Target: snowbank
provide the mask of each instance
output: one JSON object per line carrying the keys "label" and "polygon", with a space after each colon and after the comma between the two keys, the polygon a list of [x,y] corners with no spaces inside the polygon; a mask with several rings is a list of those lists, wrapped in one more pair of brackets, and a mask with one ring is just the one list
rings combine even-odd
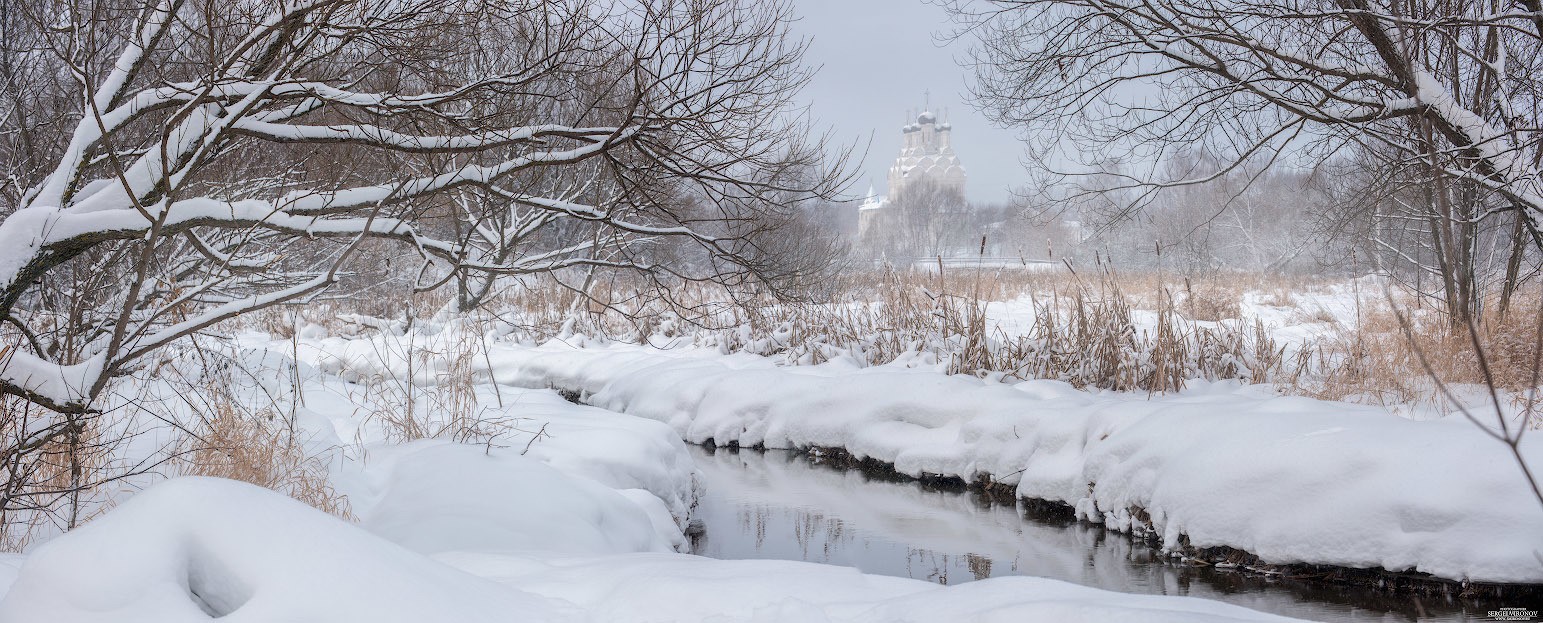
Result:
{"label": "snowbank", "polygon": [[[467,418],[478,419],[489,432],[479,443],[457,443],[441,438],[403,443],[386,431],[380,414],[406,411],[401,395],[382,395],[336,376],[333,356],[316,349],[300,350],[309,361],[295,362],[275,345],[256,343],[237,351],[245,373],[237,380],[248,400],[259,407],[269,395],[295,400],[295,377],[304,403],[285,406],[285,412],[293,412],[319,452],[340,454],[331,479],[367,528],[390,531],[395,524],[441,523],[447,542],[413,544],[418,551],[442,551],[457,541],[496,541],[516,550],[548,543],[591,544],[571,551],[602,552],[658,551],[685,543],[681,533],[696,494],[696,468],[677,434],[656,421],[571,403],[555,392],[479,384],[471,389]],[[601,522],[628,513],[654,526],[652,535],[623,535]],[[440,405],[421,399],[414,407],[425,429],[436,429],[453,416]],[[578,520],[566,530],[588,526],[592,534],[542,535],[543,517],[569,516]],[[599,500],[600,506],[572,506],[562,490],[582,493],[580,500]],[[338,352],[347,352],[346,341],[331,341]]]}
{"label": "snowbank", "polygon": [[[1065,502],[1085,517],[1121,531],[1153,530],[1168,548],[1228,546],[1255,553],[1268,563],[1304,563],[1420,571],[1451,580],[1542,583],[1543,511],[1504,448],[1461,418],[1414,423],[1379,408],[1272,395],[1266,388],[1192,381],[1188,390],[1170,395],[1081,392],[1056,381],[1032,381],[1009,385],[894,366],[859,369],[840,365],[781,367],[748,355],[723,356],[692,349],[665,351],[622,345],[577,349],[554,343],[542,347],[497,349],[492,354],[494,376],[502,383],[583,391],[593,405],[666,422],[687,440],[787,448],[826,446],[881,460],[912,476],[929,474],[1013,484],[1020,496]],[[1543,445],[1533,436],[1522,448],[1532,465],[1543,465]]]}
{"label": "snowbank", "polygon": [[1187,597],[1131,595],[1100,590],[1043,578],[1015,577],[995,578],[947,587],[923,581],[862,574],[848,568],[791,561],[765,560],[713,560],[680,555],[641,554],[592,558],[564,558],[534,561],[494,556],[459,555],[440,558],[449,564],[541,595],[578,604],[594,621],[751,622],[756,623],[827,622],[878,623],[958,621],[987,622],[1051,621],[1068,623],[1121,621],[1151,623],[1285,622],[1294,620],[1217,602]]}
{"label": "snowbank", "polygon": [[546,599],[519,593],[434,562],[274,492],[232,481],[190,478],[171,480],[146,490],[102,517],[40,547],[29,556],[0,607],[0,622],[172,623],[221,617],[230,623],[286,621],[366,621],[416,623],[424,621],[506,621],[511,611],[531,620],[551,620],[559,611]]}
{"label": "snowbank", "polygon": [[[1122,595],[1043,579],[1015,578],[945,588],[926,582],[867,575],[845,568],[781,561],[718,561],[671,552],[682,543],[680,530],[697,492],[699,475],[676,430],[660,422],[567,402],[554,391],[475,384],[471,398],[474,419],[511,424],[481,443],[458,443],[442,438],[401,443],[382,424],[380,414],[408,406],[342,377],[366,364],[337,367],[330,349],[347,350],[339,341],[317,339],[303,345],[298,363],[276,346],[250,343],[230,353],[244,374],[234,374],[229,386],[243,401],[292,416],[309,446],[329,457],[331,485],[348,496],[357,525],[337,519],[275,493],[232,481],[182,477],[148,487],[88,524],[36,547],[26,556],[0,557],[0,623],[243,621],[347,622],[498,621],[897,621],[1042,619],[1064,621],[1283,621],[1287,619],[1198,599]],[[413,378],[381,356],[381,377]],[[450,417],[426,403],[411,406],[429,419]],[[142,404],[182,418],[172,400]],[[754,357],[732,359],[752,368],[762,363]],[[430,374],[419,380],[429,387],[439,381]],[[495,349],[496,362],[512,354]]]}
{"label": "snowbank", "polygon": [[14,586],[0,603],[0,622],[111,622],[248,621],[336,622],[511,621],[758,621],[1017,621],[1022,620],[1223,623],[1290,621],[1234,606],[1192,598],[1126,595],[1033,578],[1001,578],[949,588],[914,580],[863,575],[849,569],[785,561],[716,561],[678,554],[632,554],[582,558],[459,552],[427,558],[272,492],[230,481],[180,478],[157,485],[100,518],[37,549],[26,561]]}
{"label": "snowbank", "polygon": [[646,493],[632,498],[588,479],[570,476],[513,450],[431,440],[374,449],[367,463],[351,463],[340,479],[362,527],[412,550],[425,554],[452,551],[558,551],[566,553],[670,552],[683,540],[681,531],[659,499]]}

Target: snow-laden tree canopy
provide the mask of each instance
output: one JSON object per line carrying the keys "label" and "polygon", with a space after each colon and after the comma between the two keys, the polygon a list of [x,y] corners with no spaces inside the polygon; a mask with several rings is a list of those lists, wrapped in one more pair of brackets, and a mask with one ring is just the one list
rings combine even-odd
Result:
{"label": "snow-laden tree canopy", "polygon": [[[803,44],[786,36],[787,8],[780,3],[719,0],[291,0],[204,2],[191,0],[57,1],[9,7],[4,19],[4,148],[10,160],[0,216],[0,311],[6,342],[0,348],[0,391],[64,412],[85,412],[112,376],[158,346],[244,312],[313,296],[340,280],[371,239],[407,244],[422,259],[418,288],[434,288],[452,277],[531,273],[580,266],[624,268],[702,279],[773,271],[759,214],[784,214],[803,201],[832,194],[836,179],[788,103],[809,74],[800,63]],[[652,242],[673,239],[693,244],[697,261],[669,263]]]}

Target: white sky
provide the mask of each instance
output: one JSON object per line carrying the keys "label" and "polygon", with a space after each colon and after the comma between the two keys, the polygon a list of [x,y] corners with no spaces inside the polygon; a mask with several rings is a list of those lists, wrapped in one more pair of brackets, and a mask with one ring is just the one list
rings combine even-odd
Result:
{"label": "white sky", "polygon": [[955,61],[966,56],[966,41],[939,47],[934,34],[946,34],[952,26],[943,10],[920,0],[792,0],[801,20],[793,26],[795,34],[812,38],[806,61],[821,68],[804,94],[817,125],[831,128],[839,142],[857,142],[860,150],[872,140],[854,192],[861,196],[871,182],[878,193],[884,195],[887,170],[899,151],[906,111],[922,108],[925,90],[931,92],[932,108],[941,115],[946,106],[953,129],[954,148],[969,177],[965,191],[971,200],[985,202],[1006,201],[1010,189],[1025,178],[1020,160],[1023,150],[1012,131],[994,128],[967,104],[966,70]]}

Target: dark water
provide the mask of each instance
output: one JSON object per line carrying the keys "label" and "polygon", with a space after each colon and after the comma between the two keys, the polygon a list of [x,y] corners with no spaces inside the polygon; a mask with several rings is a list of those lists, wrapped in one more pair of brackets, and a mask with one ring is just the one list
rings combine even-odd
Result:
{"label": "dark water", "polygon": [[1272,613],[1318,621],[1459,622],[1488,620],[1486,610],[1507,606],[1537,608],[1536,604],[1506,603],[1467,606],[1439,598],[1383,595],[1372,591],[1314,587],[1232,571],[1177,566],[1166,562],[1152,548],[1101,528],[1073,522],[1049,522],[1026,519],[1020,509],[991,502],[969,492],[927,490],[917,484],[871,480],[859,472],[816,465],[803,456],[780,451],[711,451],[693,446],[694,457],[706,476],[708,491],[696,513],[705,523],[705,533],[694,541],[694,553],[721,559],[792,559],[855,567],[863,571],[953,584],[1002,575],[1024,575],[1051,578],[1120,592],[1190,596],[1213,599]]}

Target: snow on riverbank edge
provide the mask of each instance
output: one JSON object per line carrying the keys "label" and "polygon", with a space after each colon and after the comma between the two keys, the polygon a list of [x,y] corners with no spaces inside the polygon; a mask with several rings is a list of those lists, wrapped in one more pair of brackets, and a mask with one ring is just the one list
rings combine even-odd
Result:
{"label": "snow on riverbank edge", "polygon": [[225,479],[182,478],[155,485],[98,519],[44,545],[30,555],[0,606],[0,622],[117,623],[178,623],[218,619],[232,623],[276,621],[402,623],[449,621],[472,623],[518,620],[560,622],[728,621],[767,622],[1020,621],[1183,623],[1289,622],[1295,620],[1196,598],[1121,594],[1037,578],[996,578],[948,588],[916,580],[862,574],[848,568],[789,561],[720,561],[673,553],[641,553],[582,556],[499,551],[448,551],[428,557],[273,492]]}
{"label": "snow on riverbank edge", "polygon": [[[891,464],[902,474],[992,481],[1015,486],[1018,497],[1067,503],[1082,517],[1126,533],[1150,530],[1168,550],[1222,548],[1247,552],[1270,564],[1300,563],[1416,572],[1459,582],[1543,583],[1543,508],[1527,489],[1519,469],[1503,447],[1460,418],[1423,422],[1408,421],[1379,408],[1272,395],[1266,388],[1199,382],[1173,395],[1089,393],[1050,380],[1003,384],[894,366],[857,369],[833,364],[785,368],[749,355],[724,356],[688,349],[669,351],[627,345],[581,348],[552,343],[536,348],[498,348],[492,355],[493,374],[500,383],[583,392],[588,404],[669,423],[686,441],[784,448],[828,447]],[[1532,465],[1543,465],[1543,447],[1532,437],[1521,448]]]}
{"label": "snow on riverbank edge", "polygon": [[[346,382],[259,348],[238,352],[257,384],[278,384],[261,392],[290,406],[310,443],[325,445],[355,439],[337,456],[330,481],[349,496],[358,524],[341,520],[271,491],[230,480],[184,476],[150,485],[84,525],[31,548],[26,555],[0,555],[0,623],[258,621],[409,623],[428,621],[718,621],[966,621],[1033,620],[1164,623],[1285,622],[1289,619],[1203,599],[1123,594],[1038,578],[1000,578],[953,588],[826,565],[785,561],[719,561],[671,552],[681,538],[676,513],[696,495],[696,470],[679,437],[663,423],[566,402],[553,391],[476,387],[487,418],[516,418],[540,425],[481,443],[457,443],[444,439],[392,441],[380,428],[365,395]],[[304,392],[276,391],[294,380]],[[302,392],[305,406],[286,402]]]}

